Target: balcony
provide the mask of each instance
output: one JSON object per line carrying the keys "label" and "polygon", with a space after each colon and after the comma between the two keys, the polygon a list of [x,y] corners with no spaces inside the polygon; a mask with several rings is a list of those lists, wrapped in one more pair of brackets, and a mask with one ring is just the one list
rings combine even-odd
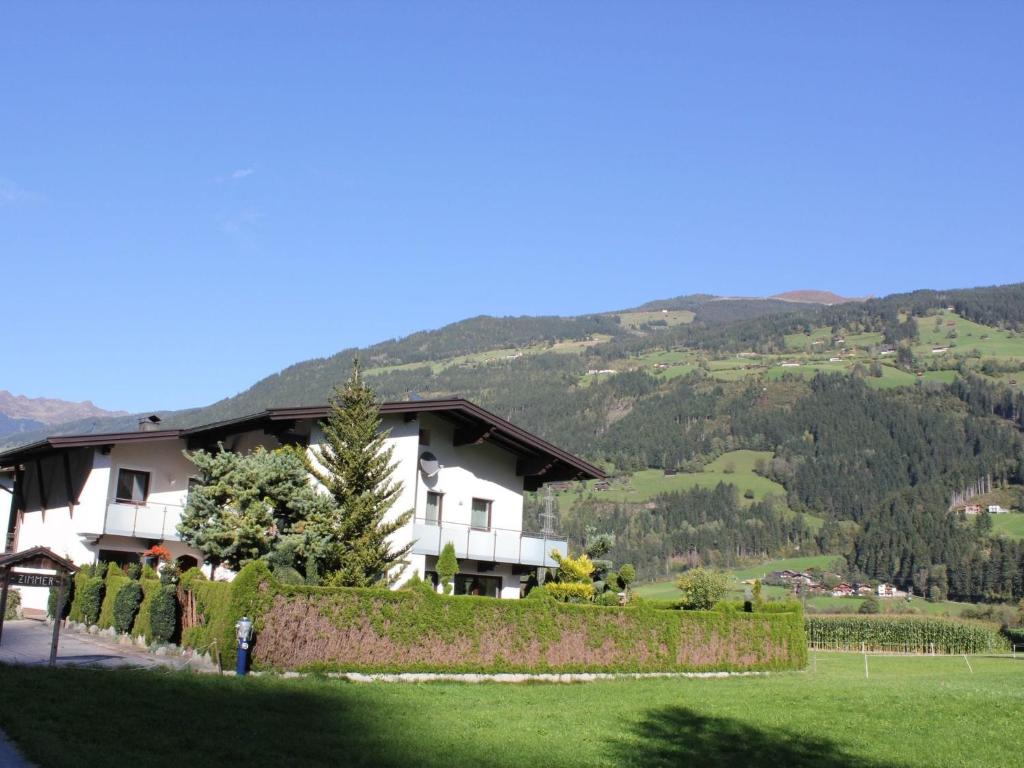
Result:
{"label": "balcony", "polygon": [[558,563],[549,556],[554,548],[563,554],[568,553],[568,543],[565,537],[497,528],[477,529],[467,525],[445,522],[438,523],[417,517],[414,522],[412,554],[439,555],[443,547],[450,542],[454,545],[456,557],[488,562],[518,564],[532,566],[557,567]]}
{"label": "balcony", "polygon": [[179,541],[180,537],[177,531],[177,526],[180,521],[183,509],[180,505],[156,503],[135,504],[113,500],[108,503],[103,530],[104,534],[134,537],[154,540]]}

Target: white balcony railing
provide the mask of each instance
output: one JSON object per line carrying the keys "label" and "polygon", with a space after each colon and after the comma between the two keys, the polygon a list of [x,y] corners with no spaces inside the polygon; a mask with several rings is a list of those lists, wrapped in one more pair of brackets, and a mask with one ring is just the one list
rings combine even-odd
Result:
{"label": "white balcony railing", "polygon": [[103,533],[108,534],[126,536],[155,540],[179,541],[180,537],[177,531],[177,526],[181,519],[183,507],[174,504],[154,503],[138,504],[111,500],[107,506]]}
{"label": "white balcony railing", "polygon": [[568,550],[567,538],[553,534],[531,533],[500,528],[478,529],[465,524],[430,521],[417,517],[414,522],[412,554],[439,555],[443,547],[450,542],[454,545],[456,557],[482,561],[518,564],[534,566],[557,567],[557,562],[552,559],[551,550],[557,550],[564,555]]}

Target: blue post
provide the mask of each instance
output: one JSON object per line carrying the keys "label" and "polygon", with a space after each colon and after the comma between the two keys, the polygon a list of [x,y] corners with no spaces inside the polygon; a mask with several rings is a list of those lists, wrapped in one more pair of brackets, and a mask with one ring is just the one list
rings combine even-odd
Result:
{"label": "blue post", "polygon": [[241,620],[236,623],[237,648],[236,663],[236,676],[243,676],[247,674],[249,657],[249,651],[252,633],[252,622],[247,617],[243,616]]}
{"label": "blue post", "polygon": [[247,674],[248,662],[248,650],[249,646],[248,642],[239,640],[238,644],[236,662],[236,675],[243,676]]}

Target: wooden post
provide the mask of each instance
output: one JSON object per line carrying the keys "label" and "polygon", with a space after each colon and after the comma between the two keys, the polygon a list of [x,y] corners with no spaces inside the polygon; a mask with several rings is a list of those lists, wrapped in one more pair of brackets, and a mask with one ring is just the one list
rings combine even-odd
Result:
{"label": "wooden post", "polygon": [[9,587],[8,580],[8,569],[0,569],[0,578],[2,578],[2,589],[0,589],[0,641],[2,641],[2,635],[8,599],[8,591]]}
{"label": "wooden post", "polygon": [[49,666],[55,666],[58,647],[61,618],[65,595],[65,582],[68,574],[65,571],[59,570],[59,585],[54,618],[54,622],[49,660]]}

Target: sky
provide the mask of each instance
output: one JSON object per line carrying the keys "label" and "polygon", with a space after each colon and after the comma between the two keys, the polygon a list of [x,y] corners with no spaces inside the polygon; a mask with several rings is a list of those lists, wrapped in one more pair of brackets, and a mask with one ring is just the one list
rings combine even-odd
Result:
{"label": "sky", "polygon": [[816,287],[854,296],[1022,281],[1024,271],[1024,4],[1017,2],[398,2],[219,2],[7,3],[0,26],[0,273],[5,350],[0,367],[0,389],[134,411],[200,406],[224,398],[293,363],[478,315],[575,314],[618,309],[681,294],[760,295]]}

